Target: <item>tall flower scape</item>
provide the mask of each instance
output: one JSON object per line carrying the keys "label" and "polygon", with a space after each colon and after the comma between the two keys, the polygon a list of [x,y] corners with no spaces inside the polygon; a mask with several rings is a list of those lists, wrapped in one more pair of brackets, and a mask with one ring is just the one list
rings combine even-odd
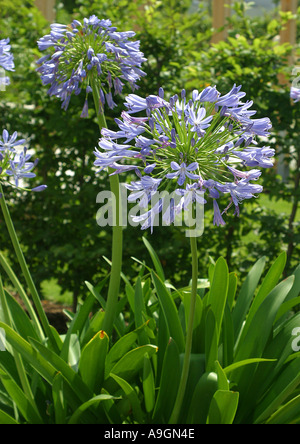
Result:
{"label": "tall flower scape", "polygon": [[[159,94],[142,98],[134,94],[128,96],[125,104],[127,111],[122,112],[122,119],[116,119],[119,131],[103,129],[98,149],[94,150],[96,158],[95,165],[101,170],[107,167],[114,168],[113,174],[134,170],[138,179],[127,186],[131,193],[129,197],[130,202],[138,201],[143,214],[134,217],[134,222],[140,222],[143,229],[152,228],[157,214],[163,213],[163,220],[167,225],[173,223],[177,215],[188,209],[188,203],[195,202],[205,205],[207,197],[213,199],[214,225],[225,225],[223,215],[233,206],[235,214],[239,215],[239,206],[242,201],[253,197],[262,192],[263,187],[255,183],[261,174],[260,168],[273,167],[274,150],[267,146],[259,147],[257,137],[268,137],[271,124],[269,118],[252,119],[256,111],[250,109],[253,101],[241,102],[246,94],[241,91],[241,86],[235,86],[223,97],[215,87],[208,87],[202,91],[193,91],[191,99],[187,99],[185,90],[181,91],[181,96],[176,95],[165,101],[164,89],[160,88]],[[169,205],[165,209],[163,196],[149,208],[150,203],[155,195],[162,189],[174,194]],[[221,211],[217,200],[223,195],[228,196],[228,205]],[[138,112],[146,112],[146,117],[132,117]]]}
{"label": "tall flower scape", "polygon": [[[120,95],[126,82],[130,84],[132,91],[138,88],[137,81],[146,74],[141,70],[142,63],[146,60],[140,49],[140,42],[131,40],[135,35],[134,31],[118,32],[116,27],[113,27],[110,20],[100,19],[94,15],[88,18],[84,18],[82,22],[74,20],[70,26],[56,23],[52,25],[50,34],[43,37],[37,42],[40,50],[54,49],[54,54],[42,57],[37,63],[43,84],[50,86],[48,94],[59,98],[62,102],[62,109],[67,110],[72,94],[78,95],[83,91],[85,95],[85,100],[81,115],[82,119],[88,117],[89,102],[88,97],[91,92],[100,130],[107,127],[104,110],[106,105],[112,109],[116,106],[113,95]],[[113,229],[112,256],[112,267],[106,309],[106,314],[103,329],[109,333],[112,329],[119,290],[122,260],[122,245],[123,239],[122,226],[116,224]],[[117,176],[110,176],[110,190],[119,200],[119,181]]]}

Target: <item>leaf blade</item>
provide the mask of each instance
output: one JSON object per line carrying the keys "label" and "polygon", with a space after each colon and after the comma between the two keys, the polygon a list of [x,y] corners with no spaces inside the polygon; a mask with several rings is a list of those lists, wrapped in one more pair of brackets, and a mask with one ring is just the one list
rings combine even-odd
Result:
{"label": "leaf blade", "polygon": [[155,268],[157,274],[163,282],[165,281],[165,277],[163,269],[159,259],[155,251],[149,242],[145,237],[143,237],[143,241],[150,255]]}
{"label": "leaf blade", "polygon": [[83,349],[79,363],[79,371],[82,377],[83,382],[87,385],[92,392],[94,393],[97,387],[97,393],[99,393],[103,383],[105,374],[105,361],[108,350],[109,343],[109,339],[106,333],[101,330],[92,339]]}
{"label": "leaf blade", "polygon": [[210,405],[207,423],[211,425],[231,425],[234,421],[238,406],[239,398],[239,393],[230,391],[218,390],[214,395]]}
{"label": "leaf blade", "polygon": [[167,289],[162,281],[159,276],[152,272],[152,278],[158,297],[160,301],[166,322],[168,326],[170,335],[177,344],[180,352],[183,352],[185,348],[185,343],[184,336],[177,309],[173,299],[170,293]]}

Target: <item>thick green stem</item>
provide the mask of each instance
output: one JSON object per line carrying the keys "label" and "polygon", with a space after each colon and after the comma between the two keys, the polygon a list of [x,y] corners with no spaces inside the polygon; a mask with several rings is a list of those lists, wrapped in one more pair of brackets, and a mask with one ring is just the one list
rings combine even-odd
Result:
{"label": "thick green stem", "polygon": [[0,192],[2,196],[0,199],[0,203],[4,218],[11,240],[18,260],[24,277],[28,287],[34,303],[36,309],[42,325],[46,334],[54,347],[57,348],[56,342],[51,330],[47,317],[43,308],[36,288],[31,275],[22,251],[15,229],[6,203],[3,191],[2,185],[0,183]]}
{"label": "thick green stem", "polygon": [[191,243],[192,263],[192,285],[191,296],[190,309],[187,330],[186,341],[186,345],[183,366],[181,378],[176,400],[172,414],[169,421],[170,424],[177,424],[181,410],[186,388],[188,377],[190,365],[190,360],[192,348],[193,330],[195,316],[196,302],[197,296],[198,274],[198,263],[197,240],[196,236],[190,238]]}
{"label": "thick green stem", "polygon": [[112,253],[112,261],[111,274],[104,320],[103,329],[109,336],[112,332],[113,326],[115,318],[118,299],[119,295],[122,265],[123,235],[123,230],[119,220],[120,211],[119,207],[120,203],[120,196],[119,181],[117,176],[111,176],[110,181],[110,185],[111,191],[115,197],[116,207],[116,224],[113,228]]}
{"label": "thick green stem", "polygon": [[[118,299],[119,295],[121,275],[122,265],[123,241],[123,229],[121,223],[121,208],[120,187],[118,175],[110,175],[110,188],[111,192],[115,197],[115,208],[113,208],[113,218],[114,224],[113,228],[112,251],[112,260],[111,273],[104,319],[102,329],[110,336],[112,332],[115,318]],[[95,79],[92,83],[93,96],[100,132],[101,133],[102,128],[107,128],[105,116],[103,111],[100,107],[100,98],[99,89]],[[113,173],[113,169],[109,168],[109,174]]]}

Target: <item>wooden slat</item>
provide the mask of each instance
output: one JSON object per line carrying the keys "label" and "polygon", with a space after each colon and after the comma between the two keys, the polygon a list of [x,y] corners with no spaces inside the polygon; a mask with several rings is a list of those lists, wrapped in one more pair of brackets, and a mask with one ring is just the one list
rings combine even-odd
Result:
{"label": "wooden slat", "polygon": [[[294,46],[296,44],[297,34],[297,26],[296,19],[291,19],[287,24],[280,32],[280,44],[289,43]],[[297,14],[298,0],[281,0],[281,11],[286,12],[290,11],[294,14]],[[283,74],[279,74],[279,80],[280,84],[284,85],[290,82],[290,80],[286,78]],[[291,54],[288,60],[288,64],[291,65],[294,63],[294,56],[295,55]]]}
{"label": "wooden slat", "polygon": [[[290,44],[294,45],[296,44],[296,40],[297,28],[296,19],[294,19],[289,21],[285,28],[281,30],[280,37],[281,43],[292,43]],[[298,1],[296,0],[281,0],[281,11],[286,12],[290,11],[294,14],[298,13],[297,12],[297,7]]]}
{"label": "wooden slat", "polygon": [[50,22],[54,22],[55,20],[55,0],[35,0],[36,5],[40,10],[43,14],[46,19]]}
{"label": "wooden slat", "polygon": [[[230,5],[231,4],[231,0],[212,0],[213,2],[212,6],[213,22],[213,28],[216,30],[226,25],[226,20],[228,16],[229,18],[230,12],[230,8],[224,6],[226,5]],[[212,42],[215,43],[226,39],[227,35],[227,31],[223,30],[215,34],[212,39]]]}

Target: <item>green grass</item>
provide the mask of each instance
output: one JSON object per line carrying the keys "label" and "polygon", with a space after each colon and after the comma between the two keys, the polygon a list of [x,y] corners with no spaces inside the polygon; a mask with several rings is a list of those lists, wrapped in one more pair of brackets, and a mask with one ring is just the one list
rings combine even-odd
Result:
{"label": "green grass", "polygon": [[[289,217],[292,209],[292,203],[282,199],[277,200],[273,199],[270,199],[268,195],[263,194],[258,198],[259,200],[258,205],[262,208],[273,210],[277,213],[280,214],[285,213]],[[295,221],[300,221],[300,209],[298,206],[298,209]]]}
{"label": "green grass", "polygon": [[56,279],[52,278],[51,279],[43,281],[41,285],[41,290],[43,298],[47,300],[52,301],[63,304],[64,305],[72,305],[73,297],[73,296],[72,292],[67,291],[63,292]]}
{"label": "green grass", "polygon": [[[262,209],[263,210],[269,210],[275,213],[279,216],[285,215],[285,224],[288,225],[289,219],[292,209],[292,203],[282,199],[277,200],[273,199],[270,199],[269,195],[265,194],[261,194],[255,201],[248,202],[244,202],[243,204],[252,206],[252,210]],[[264,240],[259,238],[259,225],[253,226],[253,230],[251,230],[246,234],[242,235],[241,253],[242,255],[246,254],[247,248],[246,246],[253,243],[254,244],[258,242],[262,244]],[[296,215],[295,222],[300,222],[300,209],[299,207]],[[287,250],[287,245],[282,243],[282,250]],[[276,215],[274,215],[274,225],[276,222]],[[275,230],[275,224],[273,229]]]}

